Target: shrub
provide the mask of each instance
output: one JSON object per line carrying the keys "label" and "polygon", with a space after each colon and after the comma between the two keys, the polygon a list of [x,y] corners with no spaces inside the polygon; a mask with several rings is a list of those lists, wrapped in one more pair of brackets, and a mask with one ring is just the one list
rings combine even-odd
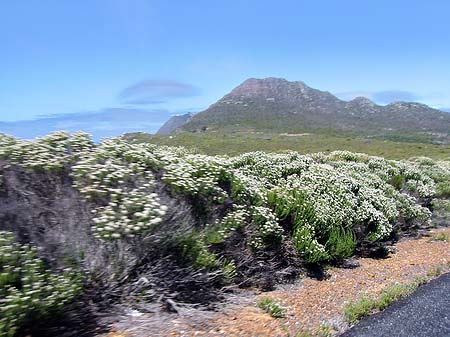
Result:
{"label": "shrub", "polygon": [[207,243],[212,244],[217,244],[221,243],[234,233],[236,231],[245,227],[246,224],[250,215],[249,211],[245,207],[241,206],[237,206],[234,210],[230,212],[220,220],[218,220],[209,228],[207,230],[205,234],[205,239]]}
{"label": "shrub", "polygon": [[282,318],[286,317],[286,308],[282,306],[274,300],[270,298],[266,297],[264,297],[258,301],[258,307],[270,314],[273,318]]}
{"label": "shrub", "polygon": [[[185,149],[147,144],[131,144],[120,138],[106,140],[95,146],[86,134],[71,135],[60,132],[32,141],[22,141],[6,135],[0,135],[0,157],[25,168],[48,170],[71,167],[74,186],[93,206],[93,233],[96,238],[111,241],[151,233],[165,221],[167,207],[161,203],[160,192],[175,198],[181,197],[190,204],[203,244],[220,244],[238,229],[256,254],[263,249],[276,249],[283,240],[292,240],[298,252],[309,263],[318,263],[345,258],[352,254],[355,245],[363,242],[383,242],[393,231],[395,222],[405,223],[405,227],[429,223],[431,212],[420,204],[430,201],[436,190],[439,195],[445,195],[450,175],[450,162],[419,158],[408,161],[396,161],[345,151],[305,156],[295,152],[276,154],[253,152],[234,157],[208,156],[194,153]],[[199,250],[199,264],[213,264],[214,259],[203,250]],[[225,212],[225,217],[219,219],[211,226],[205,224]],[[358,231],[358,243],[352,233]]]}
{"label": "shrub", "polygon": [[351,230],[338,227],[332,229],[328,239],[325,246],[331,258],[336,261],[340,261],[353,255],[356,247],[356,236]]}
{"label": "shrub", "polygon": [[[256,240],[263,242],[265,245],[270,246],[276,245],[280,243],[282,239],[283,229],[278,223],[278,219],[276,217],[269,208],[260,206],[255,206],[250,209],[252,220],[252,225],[256,227],[257,231],[257,236],[262,240]],[[257,245],[253,248],[263,248]]]}
{"label": "shrub", "polygon": [[403,186],[404,180],[402,175],[398,174],[391,177],[390,184],[396,188],[397,190],[401,190]]}
{"label": "shrub", "polygon": [[0,336],[14,336],[22,327],[31,325],[35,321],[59,314],[64,306],[75,298],[81,289],[76,277],[68,269],[60,274],[51,272],[45,269],[43,262],[37,257],[35,248],[15,243],[12,233],[6,232],[0,232]]}
{"label": "shrub", "polygon": [[179,259],[177,261],[186,265],[190,265],[197,269],[202,269],[213,274],[217,281],[222,285],[231,283],[236,275],[236,267],[233,261],[226,260],[213,253],[208,250],[208,246],[205,242],[205,238],[197,233],[194,232],[189,234],[176,237],[171,240],[166,247],[169,252]]}
{"label": "shrub", "polygon": [[438,197],[445,198],[449,198],[450,196],[450,181],[443,181],[445,182],[441,182],[436,185],[436,196]]}
{"label": "shrub", "polygon": [[170,245],[172,248],[180,257],[185,263],[190,264],[198,268],[211,269],[217,268],[220,264],[218,258],[213,253],[209,252],[205,244],[202,239],[199,235],[195,233],[190,234],[186,235],[175,238],[174,241]]}

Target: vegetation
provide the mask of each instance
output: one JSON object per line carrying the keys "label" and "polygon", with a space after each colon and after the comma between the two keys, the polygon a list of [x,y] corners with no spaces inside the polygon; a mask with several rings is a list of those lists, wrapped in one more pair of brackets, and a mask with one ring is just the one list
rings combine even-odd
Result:
{"label": "vegetation", "polygon": [[[82,197],[91,210],[90,235],[101,254],[136,255],[111,273],[109,280],[131,280],[142,272],[146,275],[161,275],[156,284],[168,283],[166,272],[156,273],[151,268],[173,268],[171,291],[178,293],[185,291],[191,295],[201,289],[203,297],[210,286],[220,287],[229,282],[253,285],[259,280],[274,282],[274,272],[287,266],[316,265],[339,261],[371,247],[383,247],[400,225],[406,230],[429,224],[432,215],[428,205],[436,205],[436,195],[445,198],[443,191],[450,178],[450,161],[418,157],[408,160],[394,160],[346,151],[321,152],[305,155],[292,151],[281,153],[251,152],[233,156],[212,156],[198,153],[185,148],[143,143],[134,144],[121,138],[108,139],[95,146],[87,134],[68,134],[61,132],[32,141],[23,141],[0,134],[0,159],[7,161],[9,166],[18,167],[26,171],[66,175],[73,184],[73,192]],[[357,319],[375,305],[368,300],[349,309],[350,320]],[[267,299],[261,305],[274,316],[284,315],[282,308]],[[379,308],[400,295],[389,290],[375,307]],[[11,315],[5,322],[11,326]],[[75,288],[67,296],[75,294]]]}
{"label": "vegetation", "polygon": [[70,302],[80,291],[80,284],[69,268],[60,273],[51,272],[46,269],[42,260],[37,257],[37,248],[15,243],[13,233],[0,231],[0,336],[13,336],[17,334],[18,330],[31,325],[41,319],[60,314],[64,306]]}
{"label": "vegetation", "polygon": [[[79,134],[72,136],[60,133],[32,142],[21,142],[6,136],[2,138],[3,157],[8,158],[11,162],[38,169],[53,169],[71,162],[74,185],[88,201],[102,200],[101,204],[93,209],[94,236],[102,239],[113,240],[151,232],[162,222],[168,206],[161,204],[156,188],[156,175],[176,194],[190,198],[191,202],[199,204],[207,216],[198,221],[208,219],[208,212],[228,199],[233,201],[228,211],[211,226],[204,223],[206,242],[217,244],[226,239],[230,232],[247,227],[248,245],[256,250],[277,245],[291,233],[295,245],[307,262],[314,263],[345,258],[352,255],[357,244],[363,241],[376,242],[388,237],[399,216],[407,221],[429,221],[430,211],[421,206],[419,200],[434,196],[439,185],[449,180],[449,162],[438,162],[424,158],[402,162],[343,151],[303,156],[295,152],[283,154],[249,153],[234,157],[213,157],[196,154],[182,148],[170,148],[147,144],[131,144],[119,139],[107,140],[95,148],[87,135]],[[355,234],[355,229],[361,234],[358,238]],[[53,161],[44,160],[53,156]]]}
{"label": "vegetation", "polygon": [[450,239],[450,234],[446,233],[436,233],[431,236],[430,241],[443,241],[448,242]]}
{"label": "vegetation", "polygon": [[406,159],[417,156],[425,156],[435,159],[445,159],[450,157],[450,145],[438,145],[427,143],[422,143],[420,139],[408,142],[377,139],[366,137],[350,136],[344,137],[331,132],[324,131],[319,133],[297,133],[291,134],[270,132],[234,131],[220,130],[218,131],[192,133],[188,132],[178,132],[167,136],[136,133],[125,135],[125,139],[134,143],[150,143],[158,145],[177,146],[184,146],[209,155],[236,155],[253,151],[277,152],[288,151],[296,151],[303,154],[318,152],[323,152],[327,153],[338,150],[344,150],[354,152],[361,152],[376,156],[380,156],[390,159]]}
{"label": "vegetation", "polygon": [[273,318],[282,318],[286,317],[286,309],[274,300],[270,298],[266,297],[263,298],[258,301],[258,306],[263,310],[270,314]]}
{"label": "vegetation", "polygon": [[441,265],[435,267],[430,269],[427,273],[427,277],[432,278],[433,278],[437,277],[441,275],[443,271],[443,266]]}

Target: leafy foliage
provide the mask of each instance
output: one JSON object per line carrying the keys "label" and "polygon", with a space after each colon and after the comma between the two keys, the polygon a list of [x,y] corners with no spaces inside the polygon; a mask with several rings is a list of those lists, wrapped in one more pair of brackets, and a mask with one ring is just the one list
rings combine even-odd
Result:
{"label": "leafy foliage", "polygon": [[14,336],[21,327],[32,324],[32,322],[59,313],[65,305],[71,301],[80,291],[80,286],[75,276],[69,269],[60,274],[50,272],[46,270],[42,261],[37,257],[36,248],[15,243],[13,234],[9,232],[0,232],[0,336]]}
{"label": "leafy foliage", "polygon": [[349,257],[353,255],[357,244],[355,234],[350,230],[345,229],[337,227],[338,228],[333,228],[330,234],[325,246],[330,255],[333,260],[341,260]]}
{"label": "leafy foliage", "polygon": [[266,297],[264,297],[258,301],[258,307],[270,314],[273,318],[282,318],[286,317],[286,309],[274,300],[270,298]]}

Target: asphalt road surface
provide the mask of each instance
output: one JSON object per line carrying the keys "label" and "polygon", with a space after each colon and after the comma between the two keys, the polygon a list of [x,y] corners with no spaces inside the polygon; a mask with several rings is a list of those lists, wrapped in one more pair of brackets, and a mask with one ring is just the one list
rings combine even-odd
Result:
{"label": "asphalt road surface", "polygon": [[340,337],[418,337],[439,337],[450,336],[450,273],[447,273],[425,285],[419,287],[417,291],[409,297],[395,303],[384,311],[371,316],[361,321],[342,335]]}

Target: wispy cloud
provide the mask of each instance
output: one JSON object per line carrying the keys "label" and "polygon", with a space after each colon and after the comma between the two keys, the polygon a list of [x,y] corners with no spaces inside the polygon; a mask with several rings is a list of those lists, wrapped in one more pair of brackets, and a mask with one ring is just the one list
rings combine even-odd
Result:
{"label": "wispy cloud", "polygon": [[95,140],[107,137],[117,136],[124,133],[141,131],[146,132],[153,133],[170,117],[170,113],[166,110],[148,110],[124,108],[108,108],[97,111],[43,116],[33,120],[28,120],[12,122],[0,122],[0,132],[11,134],[17,137],[29,139],[45,135],[51,132],[61,130],[72,132],[80,131],[81,130],[92,134]]}
{"label": "wispy cloud", "polygon": [[137,83],[126,88],[119,94],[119,100],[123,103],[139,105],[156,104],[164,103],[171,98],[175,98],[195,96],[199,94],[200,90],[193,85],[171,80],[146,80]]}

